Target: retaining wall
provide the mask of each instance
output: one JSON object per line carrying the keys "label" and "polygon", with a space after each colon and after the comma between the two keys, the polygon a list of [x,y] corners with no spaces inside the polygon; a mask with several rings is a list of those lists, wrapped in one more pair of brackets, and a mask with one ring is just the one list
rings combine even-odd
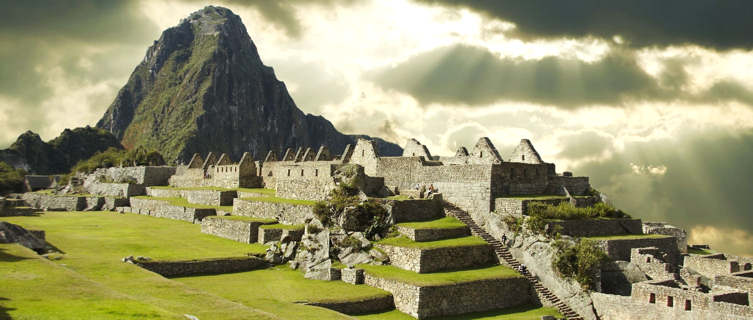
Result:
{"label": "retaining wall", "polygon": [[395,223],[418,221],[424,221],[436,219],[444,216],[444,212],[441,199],[433,200],[396,200],[388,201],[386,204],[392,215]]}
{"label": "retaining wall", "polygon": [[462,237],[470,235],[470,229],[466,226],[453,228],[431,229],[416,229],[397,225],[397,231],[414,241],[421,242]]}
{"label": "retaining wall", "polygon": [[530,285],[525,278],[492,279],[437,286],[418,286],[401,282],[394,280],[375,277],[367,272],[365,276],[365,284],[388,291],[393,294],[395,306],[398,310],[419,319],[442,316],[455,315],[514,307],[531,303],[532,301]]}
{"label": "retaining wall", "polygon": [[139,266],[150,271],[157,273],[165,277],[179,277],[201,275],[222,274],[249,271],[264,268],[268,266],[267,262],[262,259],[255,257],[239,257],[235,258],[225,258],[198,260],[172,261],[160,261],[140,262],[134,263]]}
{"label": "retaining wall", "polygon": [[667,263],[673,264],[677,264],[679,257],[679,253],[676,244],[676,240],[672,237],[668,237],[664,238],[650,238],[628,239],[600,240],[590,240],[597,242],[611,260],[617,260],[630,261],[631,251],[632,248],[656,247],[660,250],[669,254]]}
{"label": "retaining wall", "polygon": [[221,217],[210,217],[212,216],[203,218],[201,225],[201,233],[210,234],[216,236],[244,243],[257,243],[259,226],[267,223],[256,221],[248,221],[224,219]]}
{"label": "retaining wall", "polygon": [[131,210],[136,213],[158,217],[184,221],[199,224],[205,217],[217,215],[215,209],[209,208],[194,208],[178,206],[173,205],[166,201],[162,200],[135,198],[130,198],[130,202]]}
{"label": "retaining wall", "polygon": [[498,262],[491,246],[487,245],[451,247],[425,249],[384,245],[377,244],[377,247],[383,250],[390,258],[391,264],[402,269],[413,271],[419,273],[426,273],[442,271],[455,270],[494,264]]}
{"label": "retaining wall", "polygon": [[551,230],[559,230],[560,234],[576,237],[590,237],[607,236],[631,234],[642,234],[642,224],[640,219],[595,219],[591,220],[587,219],[585,220],[575,220],[553,221],[548,221],[547,224]]}
{"label": "retaining wall", "polygon": [[244,200],[236,198],[233,203],[233,214],[235,215],[274,219],[283,224],[294,225],[305,224],[307,218],[313,218],[313,206],[284,203],[264,202],[260,201]]}
{"label": "retaining wall", "polygon": [[390,310],[394,308],[394,300],[392,295],[386,295],[384,296],[368,298],[360,300],[328,302],[315,302],[305,303],[308,305],[321,307],[333,310],[342,313],[350,315],[356,315],[374,313]]}

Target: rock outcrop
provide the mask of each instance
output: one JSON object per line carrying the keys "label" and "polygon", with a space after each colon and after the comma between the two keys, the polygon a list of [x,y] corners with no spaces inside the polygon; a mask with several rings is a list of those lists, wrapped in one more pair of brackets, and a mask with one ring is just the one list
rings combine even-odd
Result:
{"label": "rock outcrop", "polygon": [[[225,153],[237,160],[246,151],[259,155],[274,149],[278,153],[289,147],[317,147],[327,144],[334,154],[340,154],[347,144],[354,144],[357,137],[340,133],[323,117],[303,113],[289,95],[284,83],[278,80],[272,68],[264,65],[254,44],[239,17],[226,8],[209,6],[192,14],[178,25],[164,31],[160,38],[149,48],[144,59],[137,67],[97,125],[111,132],[128,148],[139,146],[160,150],[168,161],[175,160],[187,162],[194,153],[206,154],[210,151]],[[402,150],[398,145],[376,139],[382,155],[399,155]]]}

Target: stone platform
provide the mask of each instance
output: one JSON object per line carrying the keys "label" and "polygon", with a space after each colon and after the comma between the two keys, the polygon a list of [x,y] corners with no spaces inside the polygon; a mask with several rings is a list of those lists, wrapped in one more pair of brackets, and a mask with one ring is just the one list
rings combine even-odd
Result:
{"label": "stone platform", "polygon": [[166,218],[184,221],[196,224],[200,223],[206,217],[216,215],[216,210],[213,208],[199,208],[180,206],[171,204],[169,201],[165,200],[150,199],[146,198],[133,197],[130,199],[131,211],[135,213],[157,217]]}
{"label": "stone platform", "polygon": [[281,202],[273,202],[250,200],[236,198],[233,202],[233,215],[261,218],[274,219],[283,224],[295,225],[304,224],[307,218],[313,217],[313,206],[304,204],[296,204]]}
{"label": "stone platform", "polygon": [[210,216],[203,219],[201,223],[201,232],[204,233],[244,243],[254,243],[258,241],[258,232],[261,225],[277,223],[271,219],[262,219],[246,217],[214,217]]}
{"label": "stone platform", "polygon": [[[525,278],[518,276],[513,277],[481,278],[463,277],[467,280],[450,281],[434,284],[423,284],[415,282],[413,277],[402,279],[400,277],[382,276],[368,270],[365,274],[365,284],[391,292],[394,297],[395,307],[400,311],[419,319],[424,319],[432,317],[456,315],[514,307],[533,303],[530,285]],[[383,268],[395,268],[387,266],[372,266],[368,269]],[[473,274],[474,270],[467,270],[468,274]],[[494,268],[505,268],[498,266]],[[420,276],[417,281],[421,281]]]}
{"label": "stone platform", "polygon": [[431,221],[426,222],[401,223],[396,225],[398,232],[403,235],[414,241],[421,242],[455,238],[469,236],[470,234],[470,229],[463,223],[451,217],[441,218],[442,222],[438,224]]}
{"label": "stone platform", "polygon": [[379,244],[376,246],[389,256],[391,264],[402,269],[420,273],[428,273],[442,271],[456,270],[467,268],[497,264],[498,262],[494,254],[492,247],[485,243],[465,245],[431,247],[432,244],[438,242],[422,242],[428,247],[419,247]]}

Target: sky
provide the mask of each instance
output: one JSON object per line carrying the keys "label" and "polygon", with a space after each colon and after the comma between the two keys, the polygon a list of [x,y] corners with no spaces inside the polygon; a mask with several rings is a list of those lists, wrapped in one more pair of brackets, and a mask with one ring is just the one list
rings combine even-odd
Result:
{"label": "sky", "polygon": [[210,4],[228,7],[242,18],[265,64],[271,66],[304,112],[325,116],[342,132],[375,135],[403,145],[408,138],[417,138],[434,154],[452,155],[459,146],[472,146],[480,136],[490,137],[505,158],[523,137],[531,140],[545,161],[555,163],[558,172],[571,171],[577,176],[585,176],[617,206],[647,221],[665,221],[687,229],[692,243],[705,243],[736,254],[753,255],[753,74],[752,0],[524,1],[488,0],[230,0],[209,2],[197,0],[133,1],[88,0],[76,1],[45,0],[0,2],[0,135],[0,147],[8,147],[22,131],[31,130],[50,140],[64,129],[95,124],[161,31],[174,25],[194,11]]}

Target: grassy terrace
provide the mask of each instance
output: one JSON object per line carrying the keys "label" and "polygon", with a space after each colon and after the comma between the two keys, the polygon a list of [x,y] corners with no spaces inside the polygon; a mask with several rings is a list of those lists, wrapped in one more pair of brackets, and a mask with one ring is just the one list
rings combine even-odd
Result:
{"label": "grassy terrace", "polygon": [[715,252],[706,249],[694,248],[688,248],[688,253],[691,254],[703,255],[707,255],[715,253]]}
{"label": "grassy terrace", "polygon": [[382,278],[391,279],[419,286],[426,286],[447,285],[472,281],[490,279],[502,279],[513,278],[522,276],[512,269],[501,265],[497,265],[483,268],[446,272],[428,273],[418,273],[401,269],[393,266],[358,265],[359,268],[363,268],[366,272],[374,276]]}
{"label": "grassy terrace", "polygon": [[208,186],[200,187],[183,187],[161,186],[154,186],[150,187],[154,189],[171,190],[182,190],[193,191],[200,190],[223,191],[229,191],[250,192],[274,196],[276,191],[272,189],[260,188],[225,188]]}
{"label": "grassy terrace", "polygon": [[[538,320],[545,315],[552,315],[559,319],[563,316],[557,312],[555,308],[547,307],[524,306],[498,310],[467,314],[456,316],[433,318],[435,320],[464,320],[468,319],[485,320]],[[359,320],[415,320],[411,316],[393,310],[388,312],[357,316]]]}
{"label": "grassy terrace", "polygon": [[241,221],[253,222],[257,222],[273,224],[277,222],[275,219],[263,218],[252,217],[244,216],[223,216],[219,218],[228,220]]}
{"label": "grassy terrace", "polygon": [[453,217],[448,217],[443,218],[431,221],[421,222],[415,222],[401,223],[397,224],[398,226],[405,227],[413,229],[451,229],[463,227],[466,227],[466,225],[460,221]]}
{"label": "grassy terrace", "polygon": [[308,319],[333,318],[331,311],[324,309],[308,307],[295,303],[305,301],[314,302],[337,301],[356,301],[364,299],[391,295],[385,291],[364,285],[353,285],[338,281],[307,280],[303,278],[303,272],[293,270],[284,265],[262,270],[233,274],[181,278],[173,279],[190,287],[203,290],[242,304],[274,313],[287,319]]}
{"label": "grassy terrace", "polygon": [[291,230],[302,230],[304,229],[304,225],[295,225],[275,224],[266,224],[268,225],[264,225],[260,226],[260,228],[265,229],[272,229]]}
{"label": "grassy terrace", "polygon": [[178,197],[163,197],[141,196],[135,196],[131,198],[152,200],[161,201],[165,201],[172,205],[191,208],[206,209],[218,209],[222,208],[232,210],[232,206],[227,206],[221,207],[190,203],[186,199]]}
{"label": "grassy terrace", "polygon": [[671,237],[666,235],[648,234],[635,234],[631,235],[621,235],[611,236],[589,237],[585,237],[582,239],[589,240],[624,240],[645,239],[662,238],[666,238]]}
{"label": "grassy terrace", "polygon": [[296,205],[300,205],[315,206],[316,201],[305,200],[293,199],[282,198],[276,197],[248,197],[244,198],[241,198],[241,200],[261,202],[280,203],[291,204]]}
{"label": "grassy terrace", "polygon": [[181,284],[119,260],[127,255],[146,256],[156,259],[175,260],[243,256],[252,253],[263,253],[266,248],[258,244],[245,244],[200,233],[200,226],[184,222],[138,215],[97,212],[46,212],[39,216],[19,217],[5,217],[0,220],[18,224],[30,229],[46,230],[48,241],[65,253],[60,260],[51,261],[38,257],[28,250],[14,245],[0,245],[0,305],[0,318],[25,319],[185,319],[184,314],[190,314],[203,319],[257,319],[274,318],[263,312]]}
{"label": "grassy terrace", "polygon": [[478,237],[472,236],[450,239],[439,240],[435,241],[419,242],[414,241],[404,236],[387,238],[376,243],[387,245],[402,247],[405,247],[427,249],[447,247],[474,246],[487,244],[484,240]]}

